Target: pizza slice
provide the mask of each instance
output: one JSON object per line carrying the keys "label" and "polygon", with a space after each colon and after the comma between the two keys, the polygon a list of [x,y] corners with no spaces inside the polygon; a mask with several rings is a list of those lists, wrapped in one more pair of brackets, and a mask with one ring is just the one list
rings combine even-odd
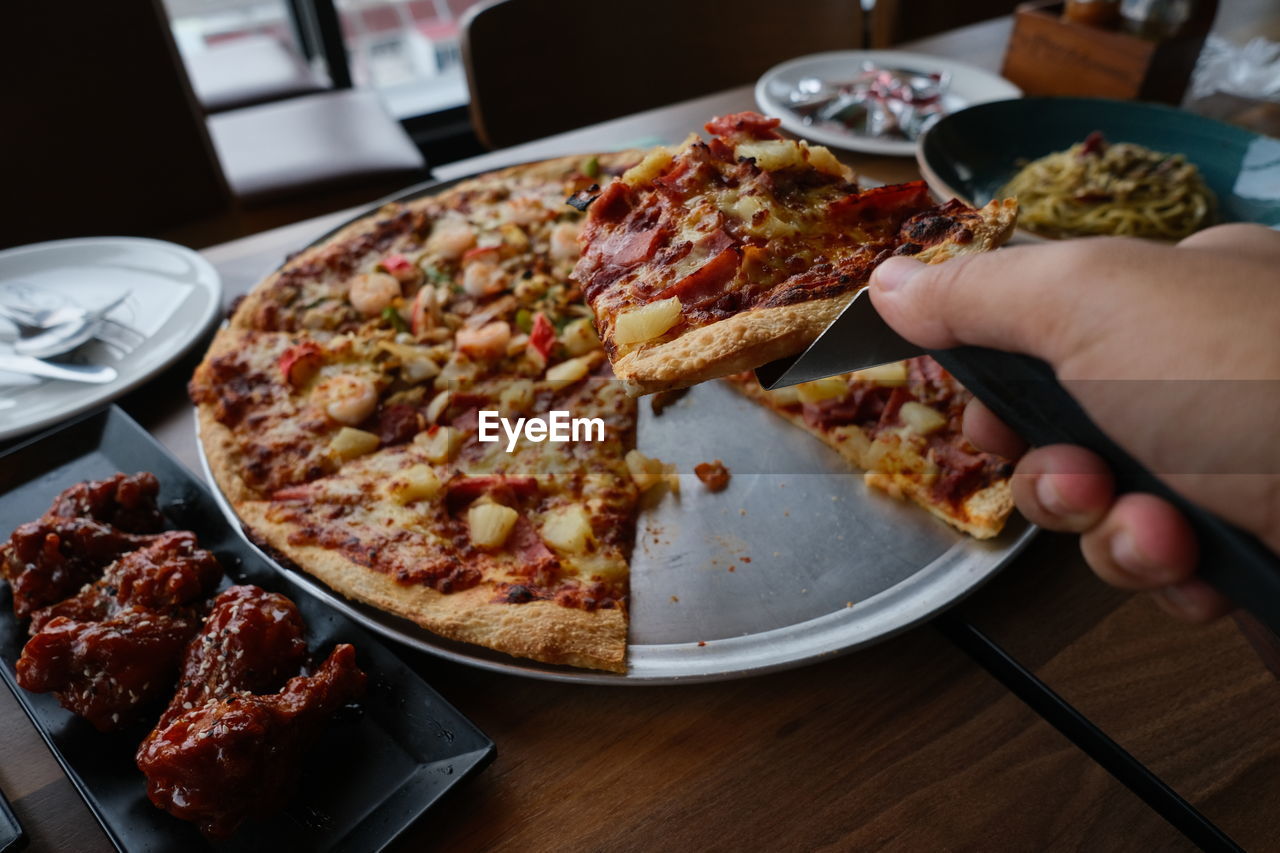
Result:
{"label": "pizza slice", "polygon": [[917,504],[949,524],[977,538],[991,538],[1001,531],[1014,506],[1009,481],[1013,466],[1004,458],[978,450],[963,436],[962,423],[964,409],[972,395],[929,356],[920,357],[770,391],[764,390],[749,371],[727,379],[737,389],[823,441],[864,472],[866,484]]}
{"label": "pizza slice", "polygon": [[608,185],[572,200],[589,211],[580,238],[582,253],[573,273],[591,307],[614,372],[633,395],[683,387],[757,366],[804,350],[865,284],[876,265],[891,255],[910,255],[928,263],[997,247],[1010,236],[1017,215],[1014,201],[994,202],[977,211],[955,200],[936,206],[923,182],[859,190],[851,171],[824,148],[778,136],[778,121],[749,112],[716,118],[705,126],[712,138],[706,142],[694,134],[677,149],[658,148]]}

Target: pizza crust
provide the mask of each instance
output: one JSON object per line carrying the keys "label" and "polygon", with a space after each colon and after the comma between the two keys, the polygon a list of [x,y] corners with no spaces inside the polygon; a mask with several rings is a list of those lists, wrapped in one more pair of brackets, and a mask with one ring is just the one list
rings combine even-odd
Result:
{"label": "pizza crust", "polygon": [[[779,307],[748,310],[720,321],[689,330],[670,341],[641,346],[617,359],[613,365],[614,372],[632,396],[680,388],[747,370],[801,352],[818,337],[852,299],[857,290],[837,297]],[[1008,240],[1016,225],[1017,207],[1015,200],[998,200],[960,218],[973,234],[972,239],[962,243],[950,238],[921,251],[913,257],[927,264],[939,263],[957,256],[993,250]]]}
{"label": "pizza crust", "polygon": [[745,312],[709,325],[693,329],[670,341],[629,352],[614,363],[613,370],[631,396],[637,396],[688,386],[757,367],[803,350],[834,320],[853,298],[854,292],[833,298]]}
{"label": "pizza crust", "polygon": [[493,600],[497,591],[490,583],[446,595],[426,586],[402,585],[389,576],[353,562],[341,554],[319,546],[294,544],[289,541],[290,526],[272,521],[268,516],[269,502],[245,500],[236,507],[238,515],[258,541],[345,596],[397,615],[448,639],[479,645],[504,653],[548,663],[624,672],[627,631],[625,612],[619,608],[586,610],[562,606],[553,600],[537,600],[518,605]]}
{"label": "pizza crust", "polygon": [[493,601],[496,591],[491,584],[445,595],[425,586],[401,585],[389,576],[352,561],[341,554],[318,546],[296,545],[289,542],[290,526],[272,521],[267,517],[270,502],[255,499],[239,474],[233,433],[214,418],[211,406],[198,406],[199,436],[212,475],[252,539],[349,599],[360,601],[406,619],[448,639],[475,644],[520,657],[556,664],[625,672],[627,629],[625,612],[618,608],[589,611],[563,606],[552,600],[513,604]]}

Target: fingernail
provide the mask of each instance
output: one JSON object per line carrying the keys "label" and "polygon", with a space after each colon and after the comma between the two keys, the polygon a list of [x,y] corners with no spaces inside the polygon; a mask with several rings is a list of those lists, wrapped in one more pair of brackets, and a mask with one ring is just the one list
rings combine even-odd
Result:
{"label": "fingernail", "polygon": [[1042,475],[1036,478],[1035,489],[1037,500],[1045,510],[1056,516],[1066,516],[1070,514],[1070,510],[1063,500],[1061,495],[1048,476]]}
{"label": "fingernail", "polygon": [[873,271],[871,282],[876,288],[882,291],[892,291],[901,289],[922,270],[927,266],[915,259],[904,257],[894,257],[886,260]]}
{"label": "fingernail", "polygon": [[1140,552],[1131,534],[1125,530],[1120,530],[1111,537],[1110,548],[1112,559],[1117,566],[1126,572],[1137,577],[1146,578],[1152,574],[1153,568],[1150,561]]}

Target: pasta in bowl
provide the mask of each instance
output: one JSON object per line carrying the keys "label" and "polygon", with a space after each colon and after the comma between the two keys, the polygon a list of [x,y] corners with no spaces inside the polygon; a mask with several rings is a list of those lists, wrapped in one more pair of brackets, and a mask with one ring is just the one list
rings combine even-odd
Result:
{"label": "pasta in bowl", "polygon": [[[955,197],[974,207],[1016,193],[1021,211],[1014,241],[1049,239],[1077,234],[1126,234],[1175,241],[1191,231],[1223,223],[1248,222],[1280,229],[1280,140],[1165,105],[1097,98],[1029,97],[981,104],[945,116],[923,136],[917,150],[917,163],[937,198],[944,200]],[[1084,143],[1094,130],[1102,136],[1090,147]]]}
{"label": "pasta in bowl", "polygon": [[1045,237],[1114,235],[1178,241],[1213,222],[1217,200],[1194,164],[1180,154],[1167,154],[1130,142],[1109,142],[1096,130],[1082,142],[1027,163],[999,193],[1018,199],[1021,226]]}

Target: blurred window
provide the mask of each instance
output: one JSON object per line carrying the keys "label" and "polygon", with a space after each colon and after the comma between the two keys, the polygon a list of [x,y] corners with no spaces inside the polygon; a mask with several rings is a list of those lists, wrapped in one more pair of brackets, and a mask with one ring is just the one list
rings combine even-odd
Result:
{"label": "blurred window", "polygon": [[[468,99],[459,46],[459,21],[465,10],[480,0],[315,0],[333,3],[340,21],[354,86],[378,90],[391,114],[403,119],[427,115],[466,105]],[[164,0],[178,46],[190,69],[195,55],[237,39],[271,37],[299,56],[319,74],[325,69],[317,50],[299,42],[299,31],[290,0]],[[292,0],[300,5],[313,0]]]}

